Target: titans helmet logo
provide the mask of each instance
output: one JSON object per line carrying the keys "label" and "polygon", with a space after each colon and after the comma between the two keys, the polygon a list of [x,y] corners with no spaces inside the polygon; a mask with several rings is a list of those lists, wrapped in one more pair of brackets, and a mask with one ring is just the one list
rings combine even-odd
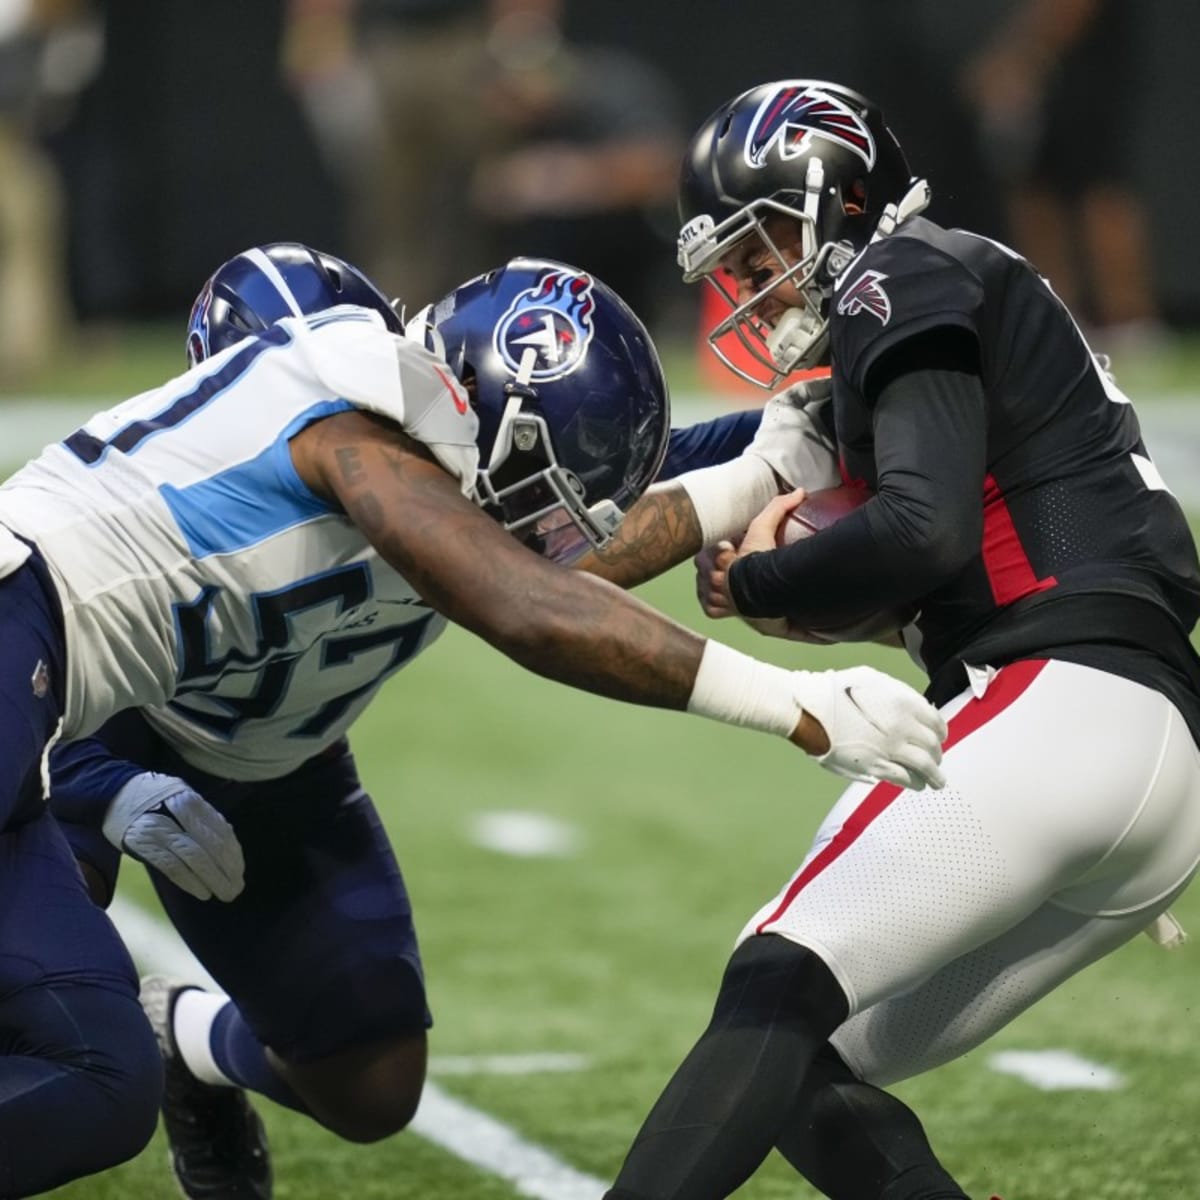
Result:
{"label": "titans helmet logo", "polygon": [[495,326],[493,337],[494,348],[510,371],[516,376],[526,355],[532,350],[535,355],[530,382],[543,382],[567,376],[584,362],[594,332],[592,319],[595,303],[592,295],[593,281],[587,274],[558,270],[548,272],[537,285],[518,294]]}
{"label": "titans helmet logo", "polygon": [[876,151],[874,138],[861,116],[841,99],[814,86],[796,83],[781,85],[765,99],[758,109],[747,136],[744,153],[746,162],[753,168],[765,168],[774,149],[785,162],[811,152],[813,139],[825,139],[853,152],[863,160],[868,170],[874,166]]}
{"label": "titans helmet logo", "polygon": [[876,317],[885,326],[892,315],[891,301],[881,285],[888,276],[875,270],[867,270],[845,289],[837,303],[837,312],[842,315],[853,316],[860,312],[867,312]]}
{"label": "titans helmet logo", "polygon": [[209,341],[209,314],[213,298],[211,279],[205,285],[194,304],[189,317],[187,340],[187,352],[189,365],[194,365],[206,359],[209,355],[208,347]]}

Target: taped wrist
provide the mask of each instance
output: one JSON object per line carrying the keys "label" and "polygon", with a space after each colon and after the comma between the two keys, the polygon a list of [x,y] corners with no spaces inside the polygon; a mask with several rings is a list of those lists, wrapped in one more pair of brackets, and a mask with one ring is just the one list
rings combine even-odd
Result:
{"label": "taped wrist", "polygon": [[745,454],[725,463],[685,473],[675,481],[686,491],[694,509],[705,547],[740,535],[754,518],[780,491],[774,472],[769,464],[757,456]]}
{"label": "taped wrist", "polygon": [[710,640],[706,643],[687,708],[689,712],[733,725],[747,727],[786,737],[792,733],[804,712],[796,697],[795,673],[757,660],[720,643]]}

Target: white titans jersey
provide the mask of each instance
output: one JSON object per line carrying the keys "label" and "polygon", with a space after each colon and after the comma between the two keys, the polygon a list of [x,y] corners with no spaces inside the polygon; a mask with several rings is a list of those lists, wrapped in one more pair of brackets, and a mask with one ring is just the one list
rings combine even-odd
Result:
{"label": "white titans jersey", "polygon": [[223,777],[251,780],[283,775],[342,735],[384,680],[428,645],[446,624],[375,552],[355,525],[303,485],[290,458],[289,439],[313,420],[356,407],[384,415],[427,446],[468,493],[475,479],[477,420],[442,360],[387,331],[377,313],[347,305],[312,317],[286,318],[262,335],[237,344],[166,384],[98,415],[0,486],[0,522],[38,545],[58,586],[66,626],[68,677],[64,738],[87,736],[118,710],[143,705],[152,724],[195,766]]}

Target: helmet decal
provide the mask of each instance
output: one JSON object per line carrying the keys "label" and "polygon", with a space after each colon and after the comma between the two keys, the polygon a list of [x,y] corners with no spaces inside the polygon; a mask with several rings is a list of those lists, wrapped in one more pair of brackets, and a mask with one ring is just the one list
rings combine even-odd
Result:
{"label": "helmet decal", "polygon": [[209,318],[213,297],[212,279],[205,283],[194,303],[189,317],[186,349],[189,366],[193,366],[209,358]]}
{"label": "helmet decal", "polygon": [[854,281],[841,295],[837,304],[837,312],[842,315],[852,316],[864,311],[878,318],[883,326],[888,323],[892,314],[891,302],[881,285],[888,276],[875,270],[867,270]]}
{"label": "helmet decal", "polygon": [[543,382],[561,378],[571,373],[585,361],[594,330],[592,318],[594,306],[592,277],[582,272],[551,270],[536,285],[519,293],[495,326],[493,337],[494,349],[515,376],[528,349],[536,350],[536,358],[530,381]]}
{"label": "helmet decal", "polygon": [[777,147],[780,158],[785,161],[802,156],[812,150],[812,138],[824,138],[853,152],[861,158],[868,170],[873,168],[876,155],[875,139],[861,115],[840,98],[815,86],[786,82],[769,94],[760,106],[748,132],[744,149],[745,162],[752,168],[766,167],[771,150]]}

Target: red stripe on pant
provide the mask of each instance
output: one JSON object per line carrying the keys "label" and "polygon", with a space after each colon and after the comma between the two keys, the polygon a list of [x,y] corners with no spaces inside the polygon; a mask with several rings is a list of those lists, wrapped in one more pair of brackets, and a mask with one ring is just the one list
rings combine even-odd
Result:
{"label": "red stripe on pant", "polygon": [[[877,784],[851,814],[838,832],[791,883],[779,905],[754,931],[759,934],[780,918],[801,890],[851,847],[870,825],[905,789],[887,782]],[[973,698],[949,721],[948,734],[942,748],[947,751],[1009,707],[1032,683],[1049,660],[1025,660],[1001,668],[982,698]]]}

